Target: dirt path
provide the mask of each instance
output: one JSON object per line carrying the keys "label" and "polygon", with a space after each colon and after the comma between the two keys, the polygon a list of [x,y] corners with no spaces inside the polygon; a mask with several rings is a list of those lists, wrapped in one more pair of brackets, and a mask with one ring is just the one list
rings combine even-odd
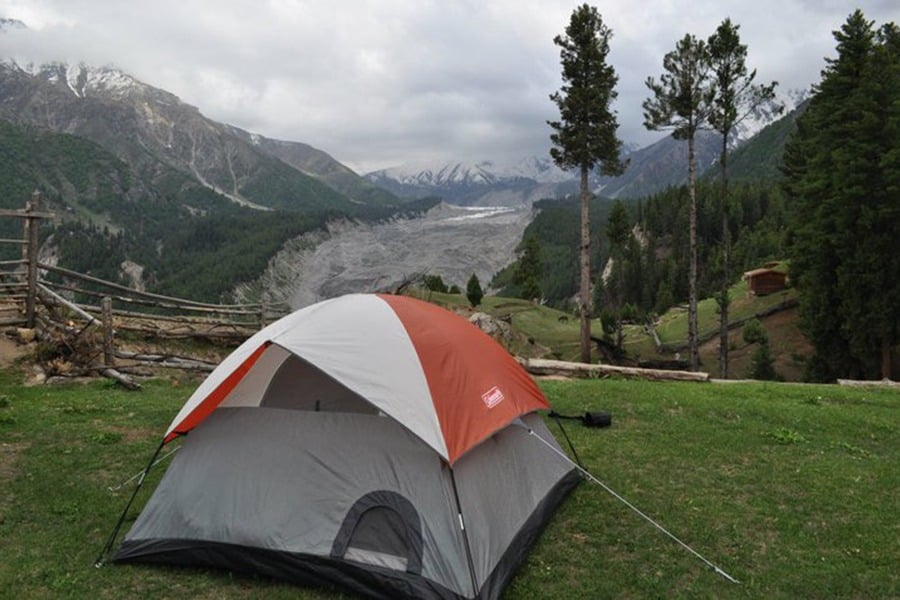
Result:
{"label": "dirt path", "polygon": [[17,342],[1,332],[0,333],[0,369],[5,369],[9,367],[19,358],[28,353],[26,347],[17,343]]}

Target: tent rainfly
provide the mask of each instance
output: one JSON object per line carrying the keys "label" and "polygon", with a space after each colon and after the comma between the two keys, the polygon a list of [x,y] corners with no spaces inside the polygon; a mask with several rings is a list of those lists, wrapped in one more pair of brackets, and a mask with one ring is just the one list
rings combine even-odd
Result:
{"label": "tent rainfly", "polygon": [[551,408],[531,378],[499,344],[458,315],[425,302],[402,296],[358,294],[332,299],[304,308],[262,329],[229,355],[192,394],[164,434],[163,444],[186,435],[178,453],[113,557],[116,562],[151,562],[212,567],[263,574],[306,584],[333,584],[375,598],[498,598],[551,515],[581,478],[574,466],[546,447],[560,448],[536,411]]}

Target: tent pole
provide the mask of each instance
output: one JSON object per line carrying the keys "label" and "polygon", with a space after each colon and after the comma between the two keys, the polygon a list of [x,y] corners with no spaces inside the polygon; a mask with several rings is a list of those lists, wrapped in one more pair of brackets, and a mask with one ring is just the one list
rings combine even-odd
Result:
{"label": "tent pole", "polygon": [[536,434],[533,429],[528,428],[529,434],[537,439],[563,460],[577,469],[588,479],[602,488],[615,498],[624,504],[656,528],[710,567],[717,574],[735,584],[741,583],[703,556],[635,506],[581,466],[572,461],[566,454]]}
{"label": "tent pole", "polygon": [[459,524],[463,539],[466,553],[471,580],[473,587],[473,597],[477,597],[478,593],[478,587],[473,558],[467,532],[465,526],[453,468],[448,464],[448,468],[457,508]]}
{"label": "tent pole", "polygon": [[126,505],[106,543],[95,561],[94,566],[98,568],[103,565],[105,559],[112,547],[130,508],[143,484],[146,477],[153,465],[157,457],[165,444],[165,439],[163,439],[152,456],[140,477],[129,500]]}
{"label": "tent pole", "polygon": [[554,418],[568,445],[571,451],[578,466],[584,469],[584,465],[580,459],[577,452],[561,422],[559,415],[555,413],[553,413]]}

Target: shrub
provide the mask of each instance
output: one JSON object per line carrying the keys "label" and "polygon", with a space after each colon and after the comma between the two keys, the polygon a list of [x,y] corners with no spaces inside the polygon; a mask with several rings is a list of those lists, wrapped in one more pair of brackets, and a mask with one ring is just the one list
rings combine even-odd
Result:
{"label": "shrub", "polygon": [[469,279],[467,285],[467,299],[474,308],[480,304],[484,294],[477,276],[473,273]]}
{"label": "shrub", "polygon": [[759,319],[753,319],[744,326],[742,336],[745,343],[752,344],[754,343],[767,344],[768,340],[768,336]]}

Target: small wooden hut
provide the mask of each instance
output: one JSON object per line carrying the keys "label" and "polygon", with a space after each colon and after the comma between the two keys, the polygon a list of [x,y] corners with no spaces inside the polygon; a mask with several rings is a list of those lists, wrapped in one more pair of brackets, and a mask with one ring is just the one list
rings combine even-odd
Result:
{"label": "small wooden hut", "polygon": [[760,296],[769,294],[784,290],[787,286],[787,277],[786,273],[779,271],[767,266],[767,267],[760,268],[748,271],[743,274],[743,278],[748,284],[748,291],[753,294]]}

